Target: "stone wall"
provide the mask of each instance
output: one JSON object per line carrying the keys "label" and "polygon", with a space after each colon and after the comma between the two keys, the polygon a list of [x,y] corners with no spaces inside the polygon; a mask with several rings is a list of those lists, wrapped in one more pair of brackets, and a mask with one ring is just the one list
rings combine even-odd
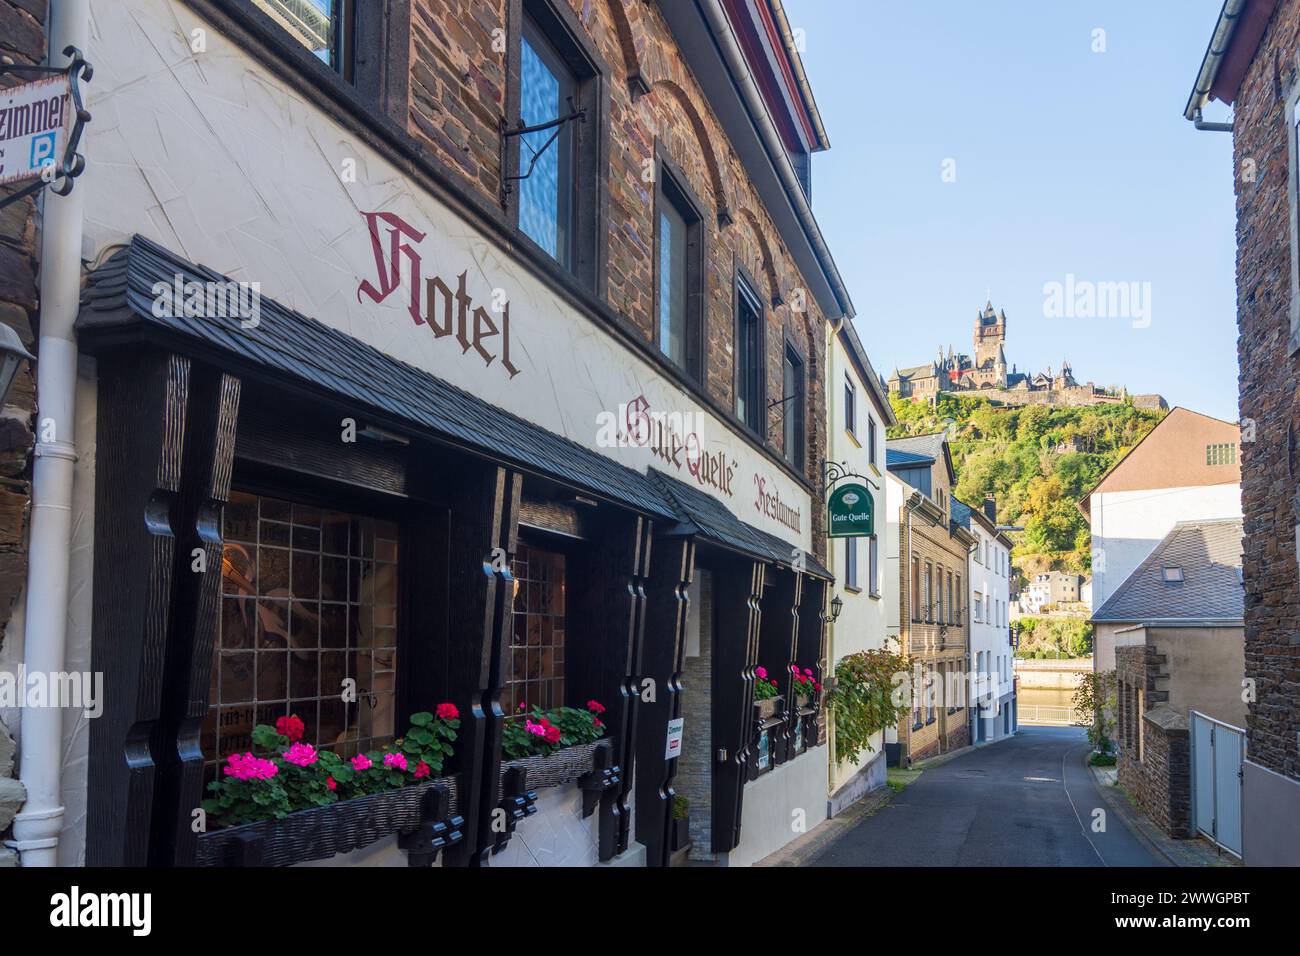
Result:
{"label": "stone wall", "polygon": [[[27,566],[26,547],[30,497],[30,457],[33,444],[32,422],[35,397],[33,370],[24,368],[18,376],[0,414],[0,646],[4,643],[6,627],[24,587]],[[35,353],[34,331],[37,317],[37,236],[34,199],[28,198],[0,209],[0,321],[16,330],[28,350]],[[45,58],[44,26],[48,0],[0,0],[0,53],[17,63],[38,64]],[[0,721],[0,834],[6,833],[25,796],[21,785],[14,777],[14,745],[9,729]],[[0,867],[17,863],[12,851],[0,846]],[[0,77],[0,89],[24,81],[20,76]],[[0,186],[0,196],[11,191]]]}
{"label": "stone wall", "polygon": [[1146,814],[1168,835],[1178,838],[1191,837],[1190,743],[1187,718],[1166,704],[1168,693],[1159,689],[1158,682],[1169,679],[1164,672],[1165,658],[1153,645],[1142,644],[1116,647],[1117,707],[1116,738],[1119,744],[1118,783],[1135,799]]}
{"label": "stone wall", "polygon": [[[749,274],[767,305],[768,397],[780,396],[784,342],[789,339],[805,360],[808,380],[804,477],[815,485],[826,448],[823,317],[751,181],[655,5],[625,0],[598,3],[568,0],[608,71],[604,79],[609,101],[607,261],[605,287],[597,292],[648,342],[653,340],[654,230],[654,186],[643,178],[646,163],[654,161],[656,145],[681,170],[691,191],[714,213],[705,217],[705,340],[703,389],[720,411],[734,419],[734,280],[740,266]],[[499,125],[506,106],[507,0],[413,0],[408,130],[485,202],[500,208],[501,167]],[[782,452],[781,406],[768,411],[766,444]],[[824,557],[821,509],[812,509],[814,552]]]}
{"label": "stone wall", "polygon": [[697,572],[698,585],[692,588],[690,611],[692,636],[698,633],[698,647],[688,645],[688,653],[698,649],[698,655],[686,656],[682,680],[684,733],[683,747],[673,784],[676,793],[686,797],[690,804],[689,831],[693,857],[705,857],[711,854],[712,743],[711,732],[712,700],[712,597],[711,574],[700,568]]}
{"label": "stone wall", "polygon": [[1255,682],[1256,700],[1248,706],[1249,759],[1279,773],[1300,779],[1300,585],[1298,581],[1294,530],[1298,516],[1294,500],[1300,468],[1292,433],[1300,423],[1299,358],[1288,354],[1291,261],[1288,239],[1297,227],[1290,220],[1288,192],[1288,132],[1285,117],[1285,100],[1299,80],[1296,56],[1300,26],[1300,0],[1280,0],[1235,100],[1234,159],[1238,248],[1237,271],[1241,418],[1255,422],[1255,440],[1241,442],[1245,607],[1245,675]]}

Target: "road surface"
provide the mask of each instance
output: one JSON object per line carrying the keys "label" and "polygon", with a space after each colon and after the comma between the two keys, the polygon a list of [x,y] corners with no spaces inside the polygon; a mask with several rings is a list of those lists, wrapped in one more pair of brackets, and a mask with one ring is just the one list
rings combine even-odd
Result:
{"label": "road surface", "polygon": [[[1102,798],[1083,760],[1089,744],[1081,728],[1023,727],[1015,738],[976,749],[925,771],[889,803],[847,831],[811,861],[813,866],[1165,866],[1169,863],[1136,838]],[[1105,832],[1093,832],[1094,811],[1105,809]]]}

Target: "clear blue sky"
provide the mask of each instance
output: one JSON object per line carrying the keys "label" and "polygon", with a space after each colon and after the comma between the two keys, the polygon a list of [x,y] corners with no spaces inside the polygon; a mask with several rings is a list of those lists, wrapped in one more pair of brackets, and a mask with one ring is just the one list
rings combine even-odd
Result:
{"label": "clear blue sky", "polygon": [[[1221,0],[975,0],[783,0],[792,27],[805,31],[803,58],[832,146],[813,160],[813,207],[856,305],[858,330],[879,372],[926,361],[944,344],[970,353],[973,319],[988,295],[1008,316],[1008,361],[1035,372],[1069,359],[1077,379],[1163,394],[1169,402],[1229,420],[1237,420],[1234,209],[1230,134],[1197,131],[1181,114],[1221,6]],[[1082,281],[1151,283],[1151,323],[1146,329],[1117,318],[1047,318],[1042,287],[1072,274]],[[1105,53],[1093,53],[1093,29],[1105,29]],[[942,163],[956,160],[956,182],[942,181]]]}

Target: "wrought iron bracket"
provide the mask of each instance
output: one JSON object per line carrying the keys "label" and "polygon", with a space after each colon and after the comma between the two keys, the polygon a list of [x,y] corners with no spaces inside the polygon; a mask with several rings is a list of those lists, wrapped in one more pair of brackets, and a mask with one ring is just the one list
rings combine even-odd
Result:
{"label": "wrought iron bracket", "polygon": [[54,177],[48,179],[44,171],[33,183],[0,199],[0,209],[33,194],[52,184],[54,194],[65,196],[71,192],[76,180],[85,169],[85,158],[77,151],[85,127],[92,117],[84,106],[78,80],[89,83],[93,76],[93,69],[76,46],[67,46],[62,53],[71,60],[67,67],[58,67],[9,63],[0,63],[0,76],[7,73],[32,74],[49,76],[68,75],[69,87],[75,111],[75,120],[67,142],[63,158],[58,164],[50,163],[54,170]]}
{"label": "wrought iron bracket", "polygon": [[502,172],[506,169],[506,148],[509,139],[554,128],[553,133],[539,149],[535,151],[525,173],[514,175],[503,175],[501,179],[500,196],[503,206],[514,189],[514,183],[531,178],[537,163],[555,141],[564,127],[574,120],[586,123],[587,107],[576,107],[571,96],[568,101],[572,111],[564,116],[539,124],[511,127],[503,116],[500,122],[500,154]]}
{"label": "wrought iron bracket", "polygon": [[823,475],[822,498],[826,499],[839,481],[849,478],[859,479],[877,490],[881,490],[879,485],[869,477],[850,470],[847,464],[833,461],[829,459],[823,462]]}
{"label": "wrought iron bracket", "polygon": [[434,787],[425,797],[421,809],[421,823],[413,830],[400,833],[398,837],[398,846],[408,852],[408,865],[412,867],[429,867],[435,862],[441,851],[461,842],[464,835],[464,819],[460,816],[452,816],[450,812],[450,794],[445,787]]}

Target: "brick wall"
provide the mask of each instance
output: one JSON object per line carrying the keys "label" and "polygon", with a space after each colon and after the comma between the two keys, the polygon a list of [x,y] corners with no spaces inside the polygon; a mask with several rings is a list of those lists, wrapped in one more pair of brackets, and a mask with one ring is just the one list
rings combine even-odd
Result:
{"label": "brick wall", "polygon": [[1300,359],[1288,356],[1290,276],[1288,189],[1288,149],[1284,102],[1297,81],[1297,40],[1300,33],[1300,0],[1281,0],[1242,84],[1235,106],[1234,182],[1237,199],[1237,272],[1241,417],[1255,422],[1255,441],[1242,441],[1242,502],[1245,521],[1245,674],[1255,681],[1256,700],[1248,706],[1249,759],[1281,773],[1300,779],[1300,595],[1294,543],[1297,512],[1293,499],[1300,483],[1300,458],[1292,435],[1300,424],[1300,398],[1296,390]]}
{"label": "brick wall", "polygon": [[[782,303],[768,309],[768,397],[780,396],[783,344],[788,336],[807,362],[808,393],[805,476],[815,484],[826,449],[822,313],[803,291],[805,283],[702,92],[678,51],[655,5],[625,0],[598,3],[568,0],[608,70],[609,128],[607,279],[599,294],[648,341],[652,340],[654,187],[643,180],[643,162],[654,159],[655,142],[682,172],[691,191],[716,214],[704,216],[706,250],[705,389],[714,402],[729,414],[734,407],[734,335],[733,288],[738,266],[756,281],[761,299]],[[501,175],[498,125],[506,107],[507,0],[413,0],[408,130],[490,204],[498,204]],[[780,407],[769,411],[769,446],[781,452]],[[812,509],[815,552],[824,557],[822,509]],[[648,92],[628,82],[629,73],[639,73]],[[807,311],[795,311],[793,303],[805,301]]]}
{"label": "brick wall", "polygon": [[[25,582],[27,526],[30,501],[30,455],[33,444],[32,422],[35,394],[32,369],[24,369],[18,376],[0,414],[0,646],[5,641],[5,629]],[[0,321],[16,330],[29,351],[35,353],[34,334],[37,308],[35,203],[29,198],[0,209]],[[45,55],[44,25],[48,0],[0,0],[0,54],[12,58],[16,63],[37,64]],[[8,729],[0,721],[0,833],[6,832],[22,800],[22,787],[13,778],[14,746]],[[0,866],[15,864],[14,852],[0,846]],[[23,81],[19,77],[0,78],[0,89]],[[0,196],[11,191],[0,186]]]}

